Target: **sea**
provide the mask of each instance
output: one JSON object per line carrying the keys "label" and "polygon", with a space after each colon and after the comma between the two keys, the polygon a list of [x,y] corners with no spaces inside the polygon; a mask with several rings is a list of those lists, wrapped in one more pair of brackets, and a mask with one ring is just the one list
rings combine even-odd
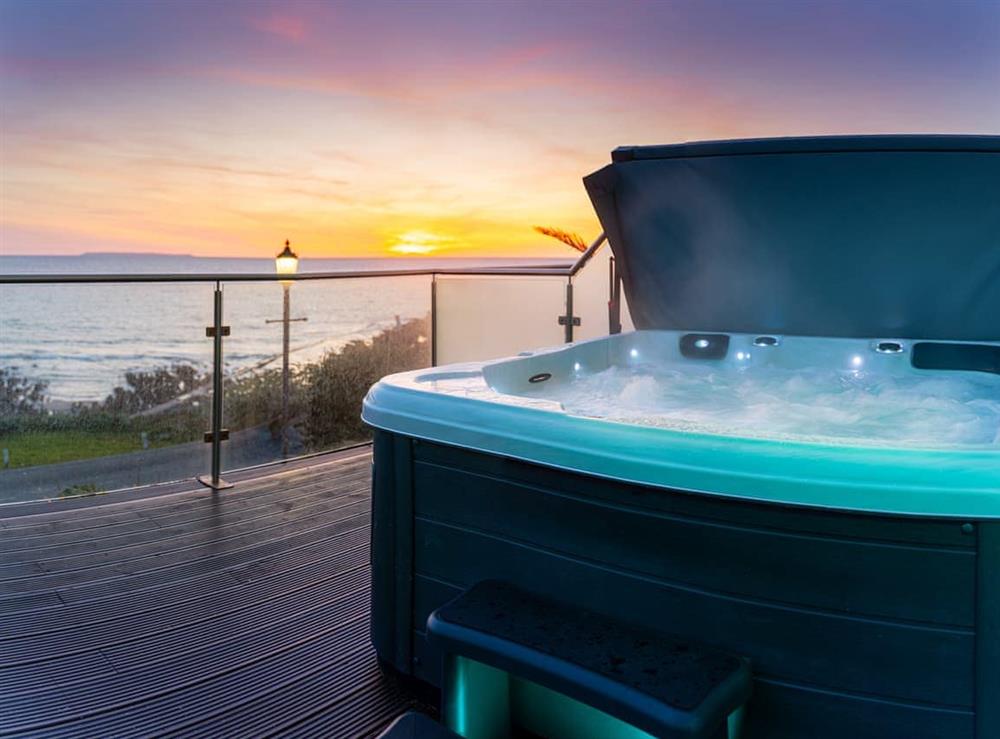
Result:
{"label": "sea", "polygon": [[[0,285],[0,367],[14,368],[19,375],[49,384],[45,394],[53,407],[103,400],[124,378],[126,373],[182,363],[210,369],[213,343],[204,332],[213,320],[213,283],[174,283],[140,284],[84,284]],[[397,322],[430,315],[431,277],[404,276],[296,282],[291,288],[291,318],[306,318],[291,324],[291,362],[310,362],[350,341],[368,338]],[[94,253],[75,256],[0,256],[0,274],[237,274],[274,272],[272,259],[216,258],[171,255]],[[224,323],[232,328],[224,344],[226,373],[244,373],[281,364],[282,324],[267,322],[282,318],[282,288],[278,283],[224,283]],[[342,272],[429,268],[499,267],[520,264],[561,264],[565,259],[471,259],[421,257],[381,259],[301,259],[299,272]]]}

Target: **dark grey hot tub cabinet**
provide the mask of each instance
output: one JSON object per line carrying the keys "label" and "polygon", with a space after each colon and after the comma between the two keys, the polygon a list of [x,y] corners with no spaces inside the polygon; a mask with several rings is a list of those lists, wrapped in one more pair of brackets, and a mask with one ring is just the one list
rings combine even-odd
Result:
{"label": "dark grey hot tub cabinet", "polygon": [[440,658],[426,641],[427,615],[479,580],[500,579],[643,626],[706,642],[751,659],[756,680],[746,716],[745,736],[753,738],[853,737],[927,739],[1000,737],[1000,529],[997,521],[920,520],[779,507],[617,483],[377,431],[375,441],[373,516],[373,641],[381,659],[399,671],[438,686]]}

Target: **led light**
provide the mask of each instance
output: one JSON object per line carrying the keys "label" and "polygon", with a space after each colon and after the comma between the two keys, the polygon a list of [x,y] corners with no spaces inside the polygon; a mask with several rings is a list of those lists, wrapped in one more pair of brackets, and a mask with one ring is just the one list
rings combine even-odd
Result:
{"label": "led light", "polygon": [[702,349],[708,348],[710,344],[709,340],[705,339],[699,339],[695,341],[695,347]]}
{"label": "led light", "polygon": [[581,367],[580,363],[579,362],[575,362],[573,366],[575,372],[576,371],[580,371]]}
{"label": "led light", "polygon": [[863,358],[859,355],[854,355],[852,358],[851,363],[855,368],[863,366]]}
{"label": "led light", "polygon": [[747,356],[744,352],[738,352],[736,356],[738,361],[742,361],[747,358],[748,354]]}
{"label": "led light", "polygon": [[633,358],[637,358],[639,354],[638,350],[633,348],[630,352],[630,356]]}

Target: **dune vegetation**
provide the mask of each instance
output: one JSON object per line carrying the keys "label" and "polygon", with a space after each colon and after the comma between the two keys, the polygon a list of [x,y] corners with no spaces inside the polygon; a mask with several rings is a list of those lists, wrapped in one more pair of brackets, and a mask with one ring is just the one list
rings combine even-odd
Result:
{"label": "dune vegetation", "polygon": [[[183,364],[127,373],[123,383],[99,403],[79,403],[66,410],[54,411],[46,401],[46,383],[24,377],[16,368],[0,368],[0,449],[6,449],[5,464],[12,468],[42,465],[200,441],[209,424],[211,375],[198,368]],[[300,452],[318,451],[369,438],[370,434],[360,419],[361,403],[369,387],[386,374],[430,365],[429,318],[399,322],[367,340],[356,340],[325,354],[316,362],[296,364],[291,367],[288,424]],[[225,425],[232,431],[265,427],[276,440],[282,433],[282,373],[278,367],[225,378]]]}

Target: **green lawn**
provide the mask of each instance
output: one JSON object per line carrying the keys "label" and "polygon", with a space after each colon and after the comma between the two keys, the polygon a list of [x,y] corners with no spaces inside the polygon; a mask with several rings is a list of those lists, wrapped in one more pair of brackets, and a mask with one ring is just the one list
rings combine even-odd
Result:
{"label": "green lawn", "polygon": [[[0,449],[9,449],[11,468],[19,468],[98,457],[140,450],[142,443],[139,433],[119,431],[86,431],[67,430],[63,431],[36,431],[10,434],[0,437]],[[150,447],[166,445],[150,440]]]}

